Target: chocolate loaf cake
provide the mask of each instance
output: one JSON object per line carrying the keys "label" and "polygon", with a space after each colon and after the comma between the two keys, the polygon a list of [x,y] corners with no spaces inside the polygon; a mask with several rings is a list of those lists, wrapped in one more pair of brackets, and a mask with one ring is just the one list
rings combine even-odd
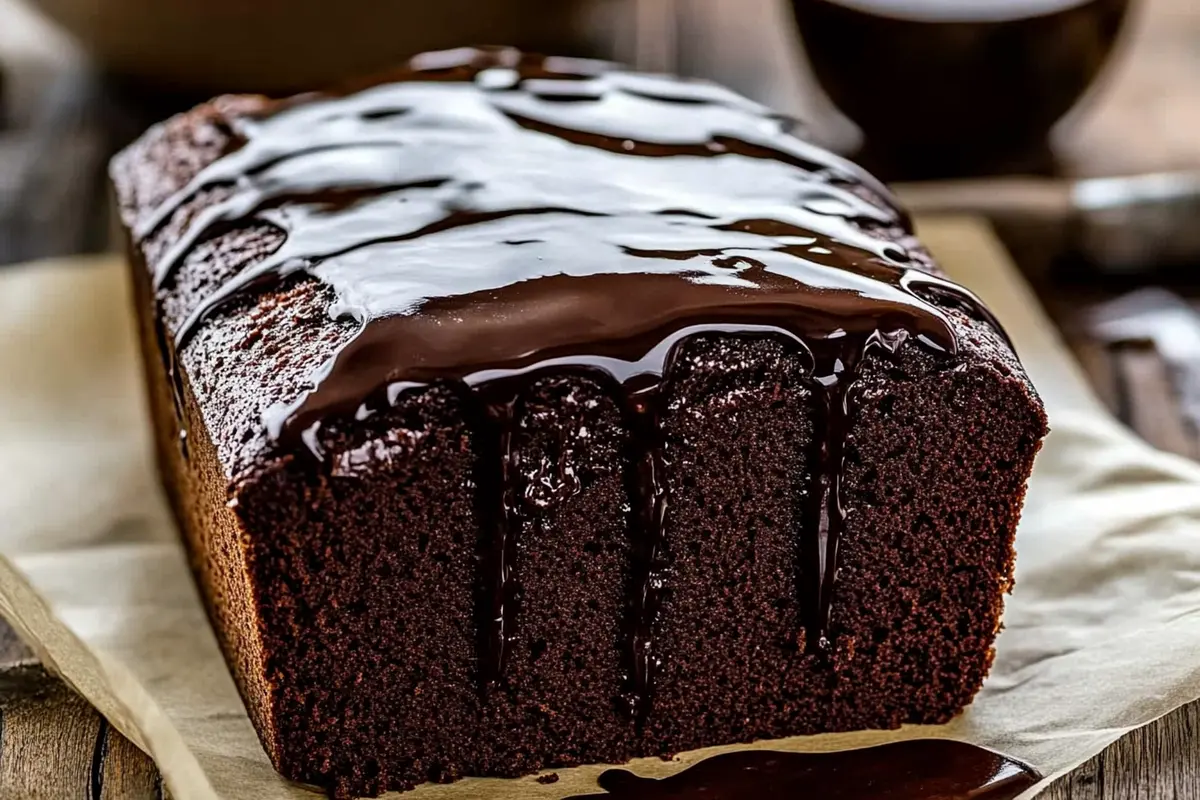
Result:
{"label": "chocolate loaf cake", "polygon": [[219,639],[263,745],[281,774],[349,797],[472,775],[515,776],[542,769],[797,734],[944,722],[967,706],[986,674],[1013,568],[1013,539],[1027,479],[1046,426],[1043,410],[1002,330],[972,294],[942,277],[884,188],[852,165],[797,138],[788,120],[715,85],[630,73],[604,63],[527,56],[505,49],[424,54],[384,81],[281,101],[225,96],[154,128],[114,160],[111,170],[130,249],[161,470]]}

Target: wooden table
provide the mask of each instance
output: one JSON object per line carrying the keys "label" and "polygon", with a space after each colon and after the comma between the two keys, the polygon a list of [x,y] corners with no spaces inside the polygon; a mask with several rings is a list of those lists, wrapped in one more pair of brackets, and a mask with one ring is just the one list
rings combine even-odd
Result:
{"label": "wooden table", "polygon": [[71,797],[92,800],[160,800],[164,797],[159,774],[150,759],[110,726],[88,703],[41,667],[31,652],[4,623],[0,622],[0,800],[66,800]]}
{"label": "wooden table", "polygon": [[[1115,71],[1087,115],[1065,137],[1060,151],[1068,171],[1077,174],[1105,174],[1180,167],[1200,167],[1200,4],[1196,0],[1146,0],[1134,19],[1126,46],[1132,58]],[[39,667],[32,655],[0,622],[0,798],[88,798],[95,800],[148,800],[164,796],[160,781],[151,761],[105,723],[89,705]],[[1053,317],[1060,325],[1100,394],[1117,414],[1156,446],[1195,457],[1200,455],[1200,436],[1182,420],[1168,370],[1153,349],[1145,347],[1107,347],[1091,339],[1081,321],[1089,307],[1114,295],[1112,290],[1063,286],[1048,278],[1037,246],[1016,237],[1012,246]],[[1141,800],[1200,797],[1200,705],[1191,704],[1130,735],[1052,787],[1044,796],[1053,800]],[[713,14],[742,10],[742,0],[712,0]],[[722,24],[719,28],[725,40],[736,32]]]}

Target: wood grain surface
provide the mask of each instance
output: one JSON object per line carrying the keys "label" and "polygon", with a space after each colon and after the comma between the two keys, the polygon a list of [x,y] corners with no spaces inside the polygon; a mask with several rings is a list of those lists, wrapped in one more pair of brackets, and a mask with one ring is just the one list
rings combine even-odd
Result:
{"label": "wood grain surface", "polygon": [[163,800],[160,778],[151,760],[110,726],[87,702],[43,669],[32,654],[6,623],[0,623],[0,800],[66,800],[71,797],[92,800]]}

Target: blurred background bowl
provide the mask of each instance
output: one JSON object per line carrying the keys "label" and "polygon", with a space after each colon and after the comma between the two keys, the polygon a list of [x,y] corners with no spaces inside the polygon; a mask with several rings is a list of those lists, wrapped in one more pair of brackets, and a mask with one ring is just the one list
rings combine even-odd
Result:
{"label": "blurred background bowl", "polygon": [[887,180],[907,180],[989,174],[1047,172],[1054,169],[1049,146],[1051,129],[1087,94],[1111,56],[1132,0],[791,0],[814,74],[836,106],[861,128],[866,143],[855,158]]}

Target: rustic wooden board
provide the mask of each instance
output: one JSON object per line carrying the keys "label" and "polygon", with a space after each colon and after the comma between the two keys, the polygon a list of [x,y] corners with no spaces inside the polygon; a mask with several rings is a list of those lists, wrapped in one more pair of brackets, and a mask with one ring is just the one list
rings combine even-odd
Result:
{"label": "rustic wooden board", "polygon": [[111,727],[88,703],[44,670],[7,624],[0,621],[0,800],[65,800],[72,797],[93,800],[162,800],[163,794],[157,770],[150,759]]}

